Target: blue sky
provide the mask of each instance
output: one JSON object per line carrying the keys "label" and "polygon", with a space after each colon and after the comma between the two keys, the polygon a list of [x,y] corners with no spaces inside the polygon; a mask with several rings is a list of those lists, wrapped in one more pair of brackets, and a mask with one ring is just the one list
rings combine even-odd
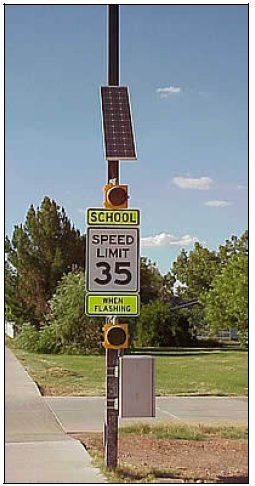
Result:
{"label": "blue sky", "polygon": [[[130,207],[141,209],[142,221],[141,228],[142,244],[141,253],[157,263],[161,272],[166,273],[182,248],[190,251],[196,238],[212,250],[233,234],[240,236],[247,227],[247,210],[248,134],[247,130],[248,64],[247,5],[122,5],[120,9],[120,84],[129,85],[138,156],[137,162],[120,162],[120,181],[130,186]],[[23,222],[29,205],[38,206],[46,194],[65,208],[74,225],[83,233],[85,229],[85,208],[102,206],[102,189],[106,179],[106,164],[103,153],[99,87],[107,84],[107,5],[88,6],[7,5],[5,19],[5,69],[6,149],[5,153],[6,233],[11,235],[14,225]]]}

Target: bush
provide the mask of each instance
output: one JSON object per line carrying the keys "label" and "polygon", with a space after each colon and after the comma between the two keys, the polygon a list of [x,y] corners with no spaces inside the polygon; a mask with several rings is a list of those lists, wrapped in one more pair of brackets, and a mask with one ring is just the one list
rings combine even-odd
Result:
{"label": "bush", "polygon": [[135,345],[138,347],[155,347],[186,346],[192,344],[192,339],[189,330],[189,324],[187,319],[181,311],[173,311],[169,305],[164,303],[160,300],[155,301],[142,306],[141,313],[137,321]]}
{"label": "bush", "polygon": [[22,332],[17,341],[18,346],[25,350],[32,352],[51,353],[86,354],[99,353],[103,350],[101,344],[102,338],[101,334],[102,323],[101,319],[89,319],[85,314],[85,277],[83,272],[71,272],[62,278],[58,285],[57,290],[51,301],[51,315],[50,320],[46,326],[39,331],[31,325],[23,326]]}
{"label": "bush", "polygon": [[55,343],[58,352],[64,352],[72,354],[82,353],[87,354],[97,350],[101,350],[101,337],[102,319],[89,319],[85,314],[85,277],[84,272],[76,272],[67,273],[58,284],[57,290],[50,303],[51,309],[51,322],[50,326],[52,329],[52,339]]}
{"label": "bush", "polygon": [[40,353],[57,353],[60,348],[60,343],[57,343],[55,336],[55,330],[53,326],[49,326],[43,330],[39,331],[31,324],[27,323],[23,325],[22,330],[20,334],[16,339],[17,346],[24,350],[29,352]]}
{"label": "bush", "polygon": [[56,326],[52,324],[44,328],[43,330],[39,331],[39,352],[47,354],[53,353],[58,354],[61,350],[61,342],[59,338],[58,338]]}
{"label": "bush", "polygon": [[16,339],[15,341],[20,348],[30,352],[39,352],[40,346],[39,340],[40,336],[39,337],[39,332],[35,327],[28,323],[27,323],[23,325],[21,333]]}

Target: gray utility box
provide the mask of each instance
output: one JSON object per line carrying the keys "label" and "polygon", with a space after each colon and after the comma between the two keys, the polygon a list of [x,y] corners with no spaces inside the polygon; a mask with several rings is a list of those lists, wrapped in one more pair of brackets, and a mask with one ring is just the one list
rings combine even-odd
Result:
{"label": "gray utility box", "polygon": [[120,391],[119,396],[120,400],[119,407],[119,417],[155,417],[155,371],[154,358],[150,356],[122,356],[120,359]]}

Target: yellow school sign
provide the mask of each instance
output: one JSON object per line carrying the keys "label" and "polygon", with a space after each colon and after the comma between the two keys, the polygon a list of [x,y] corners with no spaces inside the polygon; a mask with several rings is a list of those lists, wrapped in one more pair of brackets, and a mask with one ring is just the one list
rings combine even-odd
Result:
{"label": "yellow school sign", "polygon": [[93,226],[138,226],[140,223],[140,211],[137,209],[112,210],[101,208],[88,208],[87,211],[87,225]]}

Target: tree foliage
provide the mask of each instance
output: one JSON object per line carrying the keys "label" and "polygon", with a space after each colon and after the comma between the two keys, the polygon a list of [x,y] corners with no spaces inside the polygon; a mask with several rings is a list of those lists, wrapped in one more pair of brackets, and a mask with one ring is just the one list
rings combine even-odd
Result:
{"label": "tree foliage", "polygon": [[240,238],[234,235],[231,236],[231,238],[226,240],[224,245],[220,245],[219,248],[218,255],[220,259],[221,265],[225,265],[231,260],[233,256],[241,253],[247,255],[248,257],[248,230],[246,230],[241,236]]}
{"label": "tree foliage", "polygon": [[85,277],[84,272],[80,272],[74,271],[64,275],[58,285],[55,293],[50,302],[51,312],[50,319],[45,327],[39,331],[32,326],[24,326],[23,330],[18,340],[21,347],[25,350],[48,353],[60,353],[64,352],[71,353],[81,353],[86,354],[95,351],[100,352],[102,338],[101,333],[102,323],[100,319],[89,319],[85,314],[84,308],[85,296]]}
{"label": "tree foliage", "polygon": [[[7,278],[10,284],[7,289],[8,299],[19,301],[22,311],[24,320],[28,319],[39,328],[41,323],[49,309],[49,300],[55,291],[57,283],[63,274],[71,270],[74,265],[84,269],[85,261],[85,240],[70,222],[66,215],[64,208],[60,208],[55,201],[46,196],[36,211],[32,204],[27,213],[24,225],[16,225],[11,240],[7,236],[5,247],[8,269]],[[15,317],[20,317],[18,312]],[[9,294],[8,289],[13,293]]]}
{"label": "tree foliage", "polygon": [[194,307],[190,312],[189,320],[190,324],[193,329],[208,326],[212,333],[220,329],[233,328],[239,330],[241,335],[247,335],[248,328],[248,231],[245,231],[240,238],[234,235],[226,241],[224,245],[220,245],[218,251],[211,251],[204,247],[199,243],[195,243],[193,250],[188,253],[184,250],[181,251],[167,276],[169,279],[174,278],[175,282],[179,283],[177,290],[178,295],[185,299],[197,298],[204,307]]}
{"label": "tree foliage", "polygon": [[241,252],[237,253],[233,252],[232,256],[228,263],[223,269],[221,273],[216,277],[210,290],[204,298],[206,318],[210,328],[214,331],[221,329],[233,328],[238,330],[241,340],[246,342],[248,329],[248,258],[246,254]]}
{"label": "tree foliage", "polygon": [[177,291],[179,295],[189,298],[197,298],[202,294],[206,293],[210,288],[212,282],[220,269],[220,259],[215,252],[209,250],[199,243],[196,242],[193,250],[188,253],[183,249],[178,256],[175,262],[173,263],[171,273],[174,277],[176,282],[180,284]]}
{"label": "tree foliage", "polygon": [[62,278],[57,288],[56,292],[51,300],[51,326],[55,326],[57,339],[60,339],[62,349],[72,349],[85,352],[90,349],[100,349],[101,345],[101,335],[102,319],[89,319],[85,314],[85,277],[84,272],[71,272]]}
{"label": "tree foliage", "polygon": [[[24,326],[20,339],[21,345],[27,349],[48,352],[87,352],[92,349],[101,350],[101,319],[89,319],[84,312],[85,285],[84,281],[85,257],[85,236],[81,236],[68,219],[64,209],[59,207],[54,200],[46,196],[36,210],[32,204],[27,213],[24,224],[16,225],[11,238],[6,237],[5,248],[6,253],[5,272],[6,308],[19,328],[26,322],[31,326]],[[245,341],[248,327],[248,230],[239,238],[233,235],[216,251],[212,251],[197,242],[189,253],[182,249],[166,276],[161,275],[155,263],[143,256],[140,260],[140,278],[141,314],[138,319],[129,319],[131,335],[139,346],[172,346],[189,344],[201,326],[208,325],[213,332],[223,328],[236,328]],[[194,299],[203,305],[181,310],[176,308],[179,304]]]}
{"label": "tree foliage", "polygon": [[151,346],[156,347],[186,345],[190,344],[192,340],[189,330],[189,324],[187,319],[182,311],[173,311],[169,305],[164,303],[160,300],[156,300],[154,301],[142,306],[141,313],[137,321],[135,343],[138,347],[145,346]]}
{"label": "tree foliage", "polygon": [[159,298],[161,289],[163,284],[163,278],[155,264],[145,257],[141,257],[140,262],[140,287],[141,303],[147,303],[156,299]]}

